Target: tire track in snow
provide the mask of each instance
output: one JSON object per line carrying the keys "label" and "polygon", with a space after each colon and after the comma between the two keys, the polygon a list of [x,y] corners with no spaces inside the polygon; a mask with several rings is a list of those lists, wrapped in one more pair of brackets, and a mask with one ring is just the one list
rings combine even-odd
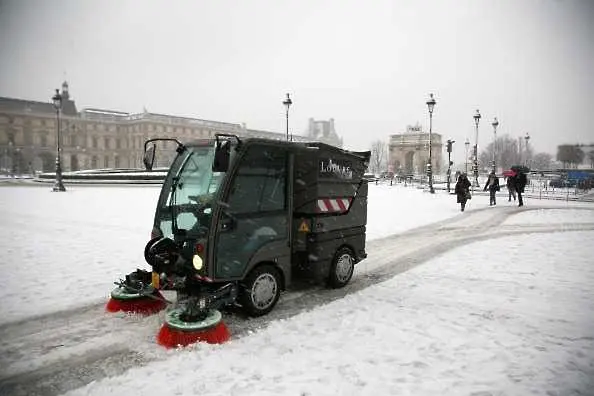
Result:
{"label": "tire track in snow", "polygon": [[[80,387],[95,380],[123,373],[130,368],[144,365],[151,361],[164,359],[171,354],[155,344],[155,336],[162,322],[163,314],[146,317],[130,317],[123,315],[105,314],[104,303],[46,315],[0,326],[0,394],[21,395],[55,395]],[[243,337],[261,329],[273,321],[286,319],[392,278],[454,248],[473,242],[515,234],[594,230],[594,223],[572,224],[501,225],[512,215],[531,210],[564,208],[539,206],[526,208],[511,207],[487,208],[470,211],[450,219],[384,238],[367,242],[368,259],[357,265],[353,280],[343,289],[310,288],[284,293],[276,308],[268,315],[258,318],[247,318],[231,311],[225,315],[225,321],[234,337]],[[589,210],[593,208],[572,208]]]}

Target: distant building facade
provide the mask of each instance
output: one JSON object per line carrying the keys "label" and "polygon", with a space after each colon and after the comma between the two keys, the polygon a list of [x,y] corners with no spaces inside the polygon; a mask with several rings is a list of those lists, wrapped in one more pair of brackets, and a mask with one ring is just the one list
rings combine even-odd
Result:
{"label": "distant building facade", "polygon": [[[63,104],[61,114],[61,151],[62,169],[66,171],[106,168],[142,168],[143,143],[149,138],[160,137],[176,138],[183,142],[203,138],[211,138],[217,133],[235,134],[241,137],[261,137],[282,140],[286,140],[286,134],[259,130],[247,129],[245,124],[239,124],[152,113],[146,111],[136,114],[124,112],[98,109],[85,109],[78,111],[75,102],[70,96],[68,83],[64,82],[62,86]],[[51,102],[40,102],[0,97],[0,171],[17,174],[54,171],[57,146],[57,122],[56,111]],[[167,166],[175,154],[174,150],[159,150],[156,166]],[[316,138],[293,135],[293,141],[304,141],[321,140]],[[175,143],[160,143],[165,148],[175,148]]]}
{"label": "distant building facade", "polygon": [[[423,131],[421,126],[418,124],[414,126],[408,125],[405,133],[390,135],[389,148],[389,166],[395,173],[416,174],[424,173],[429,159],[429,133]],[[443,145],[441,135],[433,132],[431,135],[432,161],[432,168],[434,173],[439,173],[441,170]]]}
{"label": "distant building facade", "polygon": [[323,120],[314,120],[313,118],[309,118],[308,129],[306,136],[311,139],[342,148],[343,144],[342,138],[336,133],[334,125],[334,120],[335,119],[331,118],[327,121]]}

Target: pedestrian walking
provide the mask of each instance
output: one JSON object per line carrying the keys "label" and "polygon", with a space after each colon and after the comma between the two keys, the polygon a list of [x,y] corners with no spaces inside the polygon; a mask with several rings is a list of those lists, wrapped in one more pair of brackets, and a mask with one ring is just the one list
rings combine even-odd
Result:
{"label": "pedestrian walking", "polygon": [[518,205],[519,207],[523,206],[523,199],[522,194],[524,193],[525,187],[527,183],[527,177],[525,173],[521,168],[512,169],[515,173],[515,175],[511,177],[513,186],[518,198]]}
{"label": "pedestrian walking", "polygon": [[516,201],[516,195],[515,186],[513,185],[512,176],[508,176],[507,179],[506,184],[508,192],[508,203],[509,201],[510,203],[513,196],[513,200]]}
{"label": "pedestrian walking", "polygon": [[490,206],[496,205],[496,192],[500,191],[500,189],[499,180],[494,171],[492,171],[489,175],[487,181],[483,190],[485,191],[489,190],[490,196]]}
{"label": "pedestrian walking", "polygon": [[460,203],[462,213],[465,209],[467,200],[471,199],[470,189],[471,185],[466,173],[462,173],[458,178],[455,187],[455,191],[457,198],[457,203]]}

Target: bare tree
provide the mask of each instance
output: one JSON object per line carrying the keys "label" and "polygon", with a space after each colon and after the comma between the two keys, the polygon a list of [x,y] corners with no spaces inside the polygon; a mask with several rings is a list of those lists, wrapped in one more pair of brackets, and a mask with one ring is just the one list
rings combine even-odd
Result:
{"label": "bare tree", "polygon": [[386,142],[379,140],[373,142],[371,146],[370,169],[371,173],[380,173],[385,167],[387,160],[387,147]]}
{"label": "bare tree", "polygon": [[551,154],[547,153],[536,153],[538,154],[534,155],[531,161],[531,168],[535,170],[546,170],[551,169],[553,156]]}
{"label": "bare tree", "polygon": [[512,138],[508,135],[498,136],[494,145],[493,142],[489,143],[479,156],[480,166],[484,168],[490,168],[493,158],[493,152],[495,148],[497,166],[507,170],[513,165],[519,165],[522,161],[522,154],[519,149],[517,139]]}

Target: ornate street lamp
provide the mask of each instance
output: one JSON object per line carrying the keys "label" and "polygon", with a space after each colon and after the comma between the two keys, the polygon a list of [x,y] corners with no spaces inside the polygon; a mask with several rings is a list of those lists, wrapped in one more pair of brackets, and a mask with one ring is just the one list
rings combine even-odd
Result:
{"label": "ornate street lamp", "polygon": [[497,135],[497,128],[499,124],[497,117],[495,117],[493,122],[492,123],[494,136],[493,141],[493,172],[496,172],[496,161]]}
{"label": "ornate street lamp", "polygon": [[476,187],[480,187],[478,180],[478,173],[479,175],[478,168],[478,137],[479,125],[481,117],[479,110],[477,108],[475,115],[473,116],[475,124],[476,130],[475,135],[474,156],[474,160],[473,169],[474,177],[473,186]]}
{"label": "ornate street lamp", "polygon": [[525,166],[528,167],[528,162],[529,160],[528,155],[529,157],[529,153],[528,149],[529,149],[528,145],[530,137],[528,133],[526,133],[524,138],[525,140],[525,151],[526,155],[525,162]]}
{"label": "ornate street lamp", "polygon": [[53,102],[53,105],[56,110],[57,122],[57,143],[56,166],[56,170],[55,183],[53,187],[53,192],[66,191],[62,181],[61,162],[61,151],[60,140],[61,142],[60,131],[61,128],[60,123],[60,114],[62,106],[62,97],[57,88],[56,93],[52,98]]}
{"label": "ornate street lamp", "polygon": [[468,171],[468,154],[470,143],[469,139],[467,138],[466,137],[465,146],[465,172],[467,175]]}
{"label": "ornate street lamp", "polygon": [[[287,141],[289,141],[289,109],[292,104],[292,101],[290,97],[289,93],[286,94],[286,99],[282,102],[286,107],[286,131]],[[292,135],[290,139],[292,142]]]}
{"label": "ornate street lamp", "polygon": [[426,103],[428,108],[430,118],[429,141],[429,162],[427,165],[427,173],[429,181],[429,189],[430,193],[434,193],[432,173],[432,116],[433,112],[436,102],[434,98],[433,93],[431,93],[429,99]]}

